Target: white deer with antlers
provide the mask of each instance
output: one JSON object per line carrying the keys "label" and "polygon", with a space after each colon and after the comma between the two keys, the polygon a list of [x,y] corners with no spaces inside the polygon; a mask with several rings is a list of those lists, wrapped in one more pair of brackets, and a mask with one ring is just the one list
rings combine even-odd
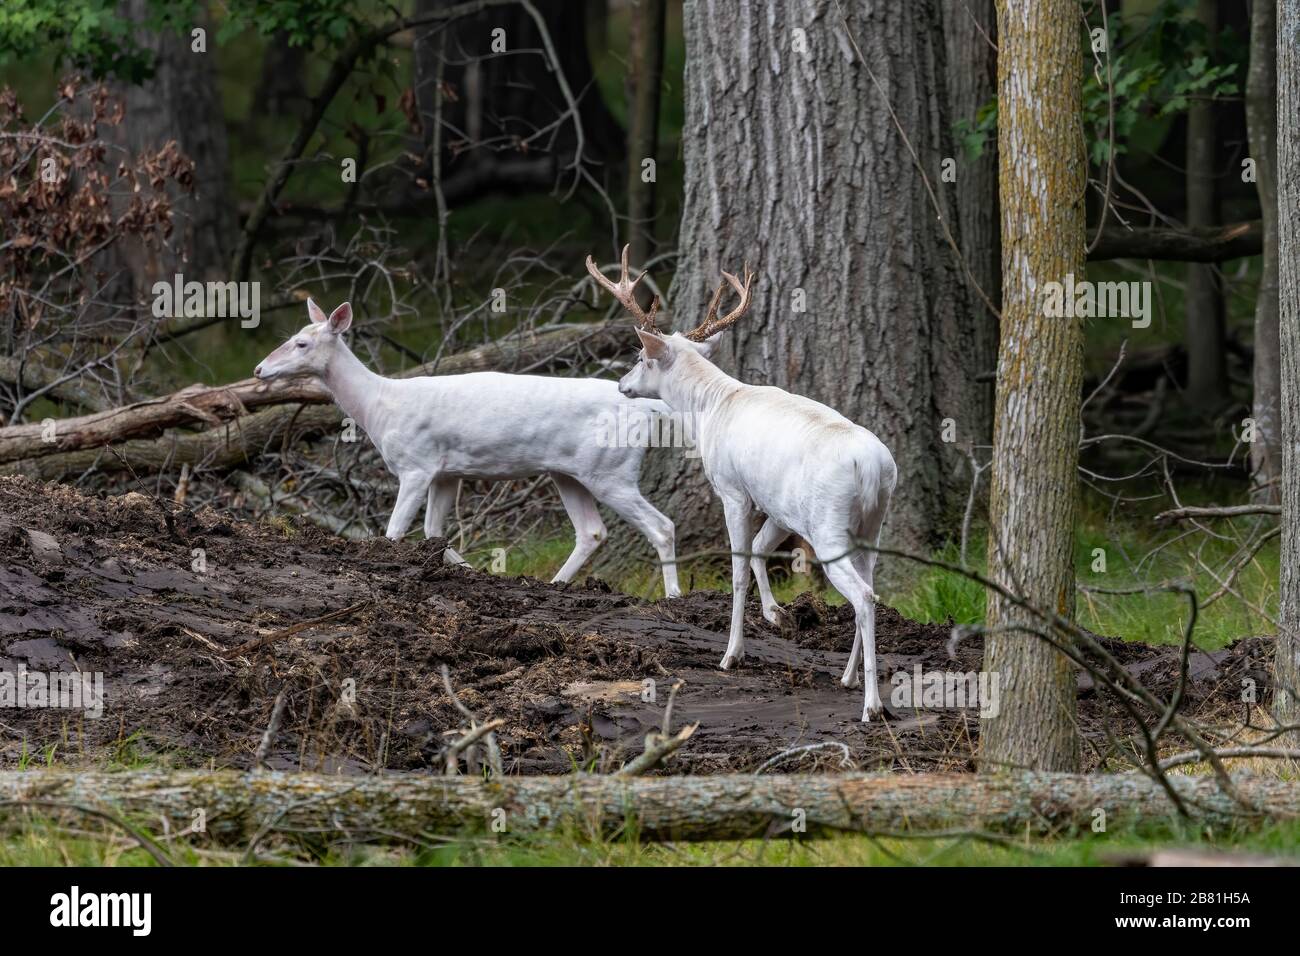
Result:
{"label": "white deer with antlers", "polygon": [[[253,372],[260,380],[291,375],[309,375],[321,381],[341,408],[365,431],[400,484],[386,533],[390,539],[401,539],[426,500],[425,535],[440,536],[462,479],[507,480],[550,474],[575,530],[575,548],[553,579],[557,583],[571,580],[608,534],[596,504],[602,502],[648,538],[660,560],[666,595],[679,597],[674,524],[643,497],[637,484],[646,448],[599,440],[610,416],[627,403],[614,381],[585,378],[564,378],[487,372],[393,379],[372,372],[351,352],[343,338],[352,321],[352,308],[346,302],[328,316],[308,299],[309,324],[266,357]],[[662,402],[636,401],[636,410],[647,415],[668,411]],[[625,249],[619,288],[629,288]],[[453,549],[447,548],[446,560],[465,563]]]}
{"label": "white deer with antlers", "polygon": [[[821,403],[774,387],[742,384],[709,361],[706,347],[750,307],[754,275],[747,270],[744,282],[725,272],[701,325],[685,334],[661,335],[651,328],[636,329],[643,347],[637,364],[618,382],[624,396],[663,400],[675,412],[693,414],[702,465],[724,508],[732,555],[733,604],[728,645],[720,666],[727,670],[744,659],[743,616],[751,569],[756,578],[765,618],[774,624],[784,612],[772,597],[764,557],[793,532],[810,541],[831,583],[855,610],[855,640],[841,684],[856,687],[859,656],[865,693],[862,719],[866,721],[882,708],[876,676],[874,571],[877,553],[859,543],[876,546],[898,476],[890,451],[873,433]],[[741,297],[738,305],[721,319],[716,314],[727,285]],[[635,315],[630,294],[619,299]],[[756,516],[767,518],[755,535]]]}

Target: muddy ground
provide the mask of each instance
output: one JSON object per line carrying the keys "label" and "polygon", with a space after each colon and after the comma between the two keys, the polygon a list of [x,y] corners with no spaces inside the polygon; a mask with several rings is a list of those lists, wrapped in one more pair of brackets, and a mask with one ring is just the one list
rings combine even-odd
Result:
{"label": "muddy ground", "polygon": [[[103,672],[104,715],[93,720],[74,710],[0,709],[0,767],[49,757],[60,763],[159,760],[178,766],[250,766],[279,693],[285,696],[284,716],[267,761],[272,767],[355,772],[440,769],[446,732],[465,725],[441,686],[440,667],[446,665],[462,702],[484,719],[502,718],[501,743],[508,770],[563,773],[583,764],[609,770],[640,750],[645,732],[659,724],[669,687],[682,680],[673,723],[699,722],[699,730],[674,759],[672,772],[747,771],[791,747],[826,741],[843,741],[858,767],[888,769],[967,769],[978,732],[978,711],[893,708],[884,720],[860,723],[861,694],[837,683],[853,636],[852,611],[804,596],[794,606],[797,631],[785,634],[764,622],[751,595],[746,662],[736,672],[719,671],[731,597],[708,591],[650,604],[596,583],[561,586],[444,566],[436,542],[344,541],[299,519],[252,525],[141,496],[88,498],[65,486],[0,477],[0,670]],[[978,638],[961,642],[950,660],[948,627],[918,624],[883,606],[878,613],[879,669],[885,680],[898,670],[978,671],[982,652]],[[1237,712],[1242,677],[1252,676],[1266,693],[1269,644],[1253,638],[1222,652],[1196,655],[1187,707],[1198,712]],[[1079,717],[1092,765],[1107,747],[1106,722],[1119,738],[1134,732],[1080,675]],[[1115,654],[1157,692],[1168,693],[1178,675],[1174,651],[1110,641]],[[823,750],[788,759],[784,769],[834,768],[840,754]],[[282,630],[349,607],[352,613],[285,635]],[[262,646],[229,656],[225,651],[261,638]],[[654,681],[656,701],[642,701],[646,680]],[[193,570],[197,551],[205,557],[206,571]]]}

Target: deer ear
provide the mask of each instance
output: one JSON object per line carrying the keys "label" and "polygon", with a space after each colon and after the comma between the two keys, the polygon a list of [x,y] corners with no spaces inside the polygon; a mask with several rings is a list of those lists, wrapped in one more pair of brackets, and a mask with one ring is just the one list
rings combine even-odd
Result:
{"label": "deer ear", "polygon": [[309,298],[307,301],[309,316],[312,322],[319,323],[327,322],[327,316],[319,306],[317,306],[313,299]]}
{"label": "deer ear", "polygon": [[673,352],[672,347],[664,337],[651,332],[647,332],[643,329],[636,329],[636,336],[645,348],[646,358],[656,359],[661,362],[672,362]]}
{"label": "deer ear", "polygon": [[340,334],[346,331],[350,327],[352,320],[352,309],[349,302],[345,302],[334,310],[328,319],[330,331],[336,334]]}
{"label": "deer ear", "polygon": [[710,359],[720,344],[721,340],[722,332],[718,332],[697,344],[697,350],[705,359]]}

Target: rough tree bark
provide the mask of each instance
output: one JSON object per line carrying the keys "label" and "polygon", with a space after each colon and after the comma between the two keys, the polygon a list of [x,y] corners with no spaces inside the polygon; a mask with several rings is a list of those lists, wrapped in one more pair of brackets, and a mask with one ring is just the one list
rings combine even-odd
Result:
{"label": "rough tree bark", "polygon": [[[1090,826],[1099,807],[1111,825],[1163,824],[1174,814],[1170,799],[1158,784],[1139,773],[1076,775],[1025,772],[1000,776],[921,774],[722,775],[693,777],[511,776],[491,780],[423,775],[334,776],[306,773],[153,770],[128,772],[0,772],[0,816],[26,805],[43,816],[57,816],[70,807],[107,808],[130,819],[167,822],[171,833],[189,832],[195,806],[207,809],[205,837],[224,845],[241,845],[271,830],[302,834],[346,833],[371,838],[382,833],[394,838],[484,830],[503,817],[509,835],[570,828],[612,836],[626,832],[631,817],[639,838],[653,841],[743,839],[789,834],[796,809],[802,810],[808,836],[827,836],[839,831],[924,834],[940,831],[1052,834]],[[1268,776],[1237,775],[1233,785],[1254,807],[1247,811],[1225,794],[1213,776],[1178,775],[1170,780],[1198,825],[1233,826],[1295,816],[1300,810],[1300,785]]]}
{"label": "rough tree bark", "polygon": [[[997,72],[996,19],[993,0],[944,0],[943,11],[951,121],[975,121],[978,110],[995,97]],[[996,307],[1001,299],[1001,257],[998,188],[998,166],[996,142],[990,142],[980,157],[973,160],[963,154],[958,164],[961,170],[956,190],[962,252],[974,280]],[[977,354],[974,364],[982,371],[993,371],[997,360],[998,336],[997,318],[976,295],[973,300],[976,307],[984,307],[982,320],[973,339]],[[991,424],[993,389],[987,388],[981,396],[985,405],[981,412]]]}
{"label": "rough tree bark", "polygon": [[[645,159],[657,160],[666,6],[665,0],[634,0],[631,6],[631,32],[627,80],[629,109],[627,143],[627,222],[626,240],[630,243],[630,261],[645,262],[654,249],[656,191],[654,179],[646,181],[642,164]],[[648,306],[648,297],[642,304]]]}
{"label": "rough tree bark", "polygon": [[1281,377],[1278,319],[1278,194],[1275,145],[1277,124],[1277,46],[1276,0],[1255,0],[1251,16],[1250,63],[1246,88],[1246,108],[1251,154],[1256,164],[1256,182],[1263,226],[1263,247],[1254,326],[1254,391],[1252,415],[1256,423],[1255,441],[1251,447],[1251,462],[1260,500],[1277,503],[1280,499],[1281,451],[1279,429]]}
{"label": "rough tree bark", "polygon": [[[1280,306],[1282,469],[1282,531],[1278,636],[1275,657],[1275,713],[1284,724],[1300,724],[1300,212],[1300,128],[1294,120],[1300,113],[1300,0],[1279,0],[1277,31],[1277,114],[1279,298]],[[1292,746],[1300,746],[1300,733],[1292,733]]]}
{"label": "rough tree bark", "polygon": [[[1187,267],[1187,287],[1185,299],[1185,333],[1188,355],[1187,397],[1192,407],[1212,413],[1228,396],[1228,384],[1225,351],[1225,321],[1223,296],[1215,269],[1211,265],[1192,264]],[[1193,101],[1188,113],[1185,180],[1187,203],[1186,223],[1193,228],[1211,227],[1216,221],[1216,157],[1217,151],[1215,103],[1207,98]],[[1198,0],[1197,17],[1209,33],[1208,50],[1212,57],[1218,20],[1217,0]]]}
{"label": "rough tree bark", "polygon": [[[952,248],[948,247],[917,163],[925,169],[948,223],[955,220],[953,191],[939,181],[942,158],[954,155],[946,100],[943,38],[935,0],[884,4],[847,0],[838,5],[801,0],[783,0],[746,6],[743,29],[719,29],[737,18],[735,5],[717,0],[691,0],[684,5],[686,117],[684,132],[685,188],[677,270],[670,294],[673,324],[682,329],[699,324],[723,269],[738,271],[746,261],[758,272],[752,311],[726,335],[715,360],[746,383],[775,385],[822,401],[876,433],[890,448],[901,472],[885,538],[910,547],[928,545],[963,502],[956,444],[944,442],[944,419],[952,419],[955,443],[983,434],[974,342],[979,315]],[[695,458],[651,452],[643,486],[676,522],[680,554],[719,546],[721,515]],[[915,160],[891,118],[891,107],[917,156]]]}
{"label": "rough tree bark", "polygon": [[[1074,608],[1073,531],[1077,507],[1077,463],[1082,377],[1082,320],[1048,316],[1044,307],[1045,284],[1082,276],[1085,262],[1085,191],[1087,168],[1081,123],[1082,44],[1078,8],[1072,0],[999,0],[999,126],[1003,313],[998,369],[990,507],[989,573],[995,580],[1037,605],[1071,617]],[[1008,629],[1027,622],[1025,614],[990,594],[988,614],[989,635],[986,640],[985,669],[1001,676],[1001,713],[981,722],[981,768],[994,771],[1009,766],[1048,770],[1077,770],[1079,755],[1074,719],[1076,689],[1073,669],[1066,658],[1032,635]]]}

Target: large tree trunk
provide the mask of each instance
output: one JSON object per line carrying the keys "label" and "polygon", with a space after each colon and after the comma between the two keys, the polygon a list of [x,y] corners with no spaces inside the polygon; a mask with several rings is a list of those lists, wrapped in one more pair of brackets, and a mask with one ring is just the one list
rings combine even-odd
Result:
{"label": "large tree trunk", "polygon": [[[632,261],[645,262],[654,249],[657,168],[649,180],[641,164],[648,159],[657,162],[658,132],[663,65],[666,0],[634,0],[631,9],[631,34],[628,63],[627,211],[628,219],[626,235]],[[642,304],[648,306],[648,298]]]}
{"label": "large tree trunk", "polygon": [[[944,0],[944,27],[951,120],[975,122],[978,110],[995,97],[997,72],[996,23],[993,0]],[[998,164],[996,142],[990,143],[976,160],[962,154],[959,161],[960,173],[956,189],[962,253],[972,277],[995,307],[999,305],[1001,292],[1001,256],[998,189]],[[976,308],[983,308],[983,319],[977,326],[974,339],[975,354],[974,365],[981,371],[992,372],[996,364],[998,343],[997,317],[977,294],[971,299]],[[991,423],[993,390],[990,386],[982,391],[980,413]],[[989,436],[981,436],[981,441],[987,442]]]}
{"label": "large tree trunk", "polygon": [[1276,0],[1256,0],[1252,13],[1250,63],[1246,91],[1246,111],[1249,128],[1251,154],[1256,163],[1256,180],[1264,232],[1260,281],[1255,312],[1253,417],[1256,423],[1256,437],[1251,449],[1252,468],[1262,501],[1280,501],[1281,446],[1279,433],[1281,374],[1278,323],[1278,194],[1276,165],[1277,93]]}
{"label": "large tree trunk", "polygon": [[[1228,396],[1228,384],[1225,353],[1225,321],[1222,291],[1214,266],[1193,264],[1187,267],[1187,287],[1185,299],[1185,332],[1188,355],[1187,396],[1192,407],[1208,412],[1214,411]],[[1207,99],[1196,99],[1189,108],[1186,159],[1187,225],[1193,228],[1210,227],[1216,222],[1216,161],[1217,149],[1215,103]],[[1213,39],[1217,26],[1217,0],[1198,0],[1197,15],[1210,35],[1209,50],[1213,53]]]}
{"label": "large tree trunk", "polygon": [[[1048,316],[1044,307],[1045,284],[1083,276],[1085,257],[1085,187],[1087,167],[1080,120],[1082,63],[1078,7],[1072,0],[999,0],[999,132],[1002,221],[1002,336],[998,367],[990,514],[989,575],[1040,608],[1071,616],[1074,608],[1073,533],[1077,504],[1077,465],[1082,376],[1082,320]],[[1010,766],[1052,770],[1077,770],[1080,755],[1074,726],[1075,676],[1066,658],[1035,637],[1008,629],[1028,623],[1026,613],[990,594],[985,669],[1001,677],[1002,696],[999,716],[981,722],[981,766],[991,770]]]}
{"label": "large tree trunk", "polygon": [[[206,808],[204,837],[224,845],[242,845],[269,832],[328,835],[340,831],[365,839],[413,837],[492,829],[515,836],[573,828],[614,836],[627,832],[630,819],[639,838],[654,841],[749,839],[778,835],[828,836],[838,831],[924,833],[948,830],[1047,835],[1091,826],[1099,808],[1111,827],[1167,823],[1174,808],[1160,785],[1140,773],[1084,775],[1021,773],[996,777],[951,774],[733,775],[646,778],[576,774],[565,776],[508,776],[493,780],[413,774],[344,776],[303,773],[212,771],[69,772],[30,770],[0,773],[0,802],[54,816],[82,807],[107,808],[128,818],[165,822],[168,833],[190,832],[196,807]],[[1194,822],[1206,826],[1231,826],[1295,816],[1300,810],[1300,785],[1266,776],[1238,775],[1233,783],[1252,809],[1241,808],[1210,775],[1171,777]]]}
{"label": "large tree trunk", "polygon": [[[1294,120],[1300,113],[1300,0],[1280,0],[1278,7],[1277,113],[1279,298],[1280,306],[1282,469],[1282,535],[1280,571],[1280,608],[1275,665],[1275,713],[1284,724],[1300,724],[1300,212],[1300,128]],[[1300,733],[1292,733],[1293,746],[1300,746]]]}
{"label": "large tree trunk", "polygon": [[[908,547],[927,546],[954,515],[963,496],[956,445],[985,434],[974,340],[980,316],[908,147],[891,118],[891,107],[937,193],[946,222],[955,221],[953,193],[939,182],[941,158],[953,155],[946,99],[943,39],[934,0],[885,4],[846,0],[839,7],[803,0],[785,0],[736,8],[720,0],[691,0],[684,5],[686,55],[685,190],[677,270],[670,295],[674,325],[685,329],[701,322],[722,270],[737,271],[747,260],[759,273],[751,313],[724,335],[717,362],[746,383],[774,385],[824,402],[879,435],[899,464],[900,478],[885,536]],[[723,539],[720,511],[695,459],[651,452],[645,490],[676,521],[680,553],[718,546]],[[944,419],[952,419],[955,443],[945,443]]]}
{"label": "large tree trunk", "polygon": [[[158,250],[131,239],[115,247],[131,277],[133,298],[147,297],[154,282],[181,272],[189,282],[228,279],[230,243],[236,223],[229,185],[229,162],[226,132],[215,69],[216,46],[215,31],[205,15],[196,23],[207,30],[207,52],[193,52],[190,32],[165,29],[156,33],[138,28],[137,42],[155,55],[155,75],[139,85],[120,85],[117,91],[125,103],[125,121],[112,132],[132,154],[157,149],[172,139],[195,164],[193,194],[178,198],[173,205],[176,228],[167,247]],[[150,13],[150,0],[121,0],[122,16],[138,24],[146,21]]]}

